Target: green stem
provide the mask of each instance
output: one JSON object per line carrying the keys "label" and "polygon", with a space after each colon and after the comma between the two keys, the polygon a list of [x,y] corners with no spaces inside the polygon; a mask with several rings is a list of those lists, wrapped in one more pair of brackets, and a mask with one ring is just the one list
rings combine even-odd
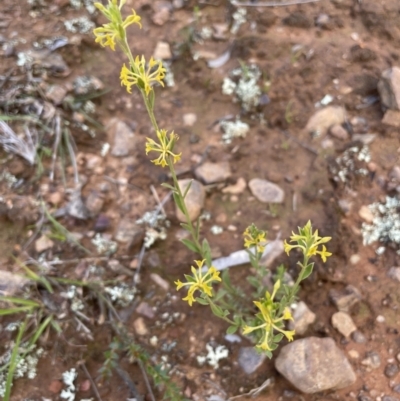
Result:
{"label": "green stem", "polygon": [[197,231],[193,225],[188,212],[183,194],[179,185],[175,170],[171,156],[169,156],[167,160],[168,160],[168,164],[171,174],[171,175],[176,191],[177,196],[180,198],[184,216],[185,216],[186,222],[193,241],[197,248],[199,253],[204,260],[205,258],[202,252],[202,247],[198,238]]}

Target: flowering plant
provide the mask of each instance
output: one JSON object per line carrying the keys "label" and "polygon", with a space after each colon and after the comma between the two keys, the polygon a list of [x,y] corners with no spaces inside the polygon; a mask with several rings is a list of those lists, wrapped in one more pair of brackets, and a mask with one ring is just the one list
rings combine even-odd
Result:
{"label": "flowering plant", "polygon": [[[151,161],[155,164],[169,168],[173,184],[163,184],[171,190],[176,204],[185,217],[186,222],[181,225],[190,233],[190,238],[182,240],[185,246],[200,256],[200,260],[194,260],[197,267],[191,266],[191,274],[185,274],[186,282],[175,281],[177,289],[188,288],[187,296],[182,299],[191,306],[196,302],[205,305],[209,305],[213,314],[229,323],[228,333],[233,333],[240,329],[244,335],[251,335],[258,349],[270,357],[282,339],[293,340],[294,331],[285,330],[285,322],[292,319],[290,305],[294,302],[300,283],[312,273],[314,263],[309,261],[311,257],[319,255],[324,263],[330,255],[324,244],[330,241],[331,237],[320,237],[317,230],[313,231],[310,220],[304,227],[299,227],[298,234],[292,233],[289,244],[285,241],[284,248],[287,253],[294,249],[299,249],[303,256],[303,261],[299,261],[300,272],[293,286],[283,281],[284,269],[280,267],[271,293],[263,280],[269,272],[261,263],[266,244],[266,232],[251,224],[244,232],[244,245],[249,255],[250,262],[253,268],[249,273],[247,280],[255,290],[253,296],[257,299],[253,303],[258,310],[248,303],[248,297],[240,287],[232,285],[227,270],[221,275],[212,264],[210,245],[206,239],[200,241],[200,221],[192,223],[185,202],[185,198],[190,188],[190,184],[183,190],[179,187],[174,164],[180,160],[181,154],[174,151],[178,138],[177,134],[159,128],[154,113],[155,96],[154,85],[158,84],[162,86],[166,71],[161,62],[152,58],[146,62],[144,56],[134,58],[128,45],[126,30],[128,26],[135,24],[141,27],[140,18],[134,10],[126,19],[122,18],[121,9],[127,0],[108,0],[107,7],[97,2],[95,5],[109,21],[101,27],[94,29],[94,34],[98,43],[113,50],[118,46],[127,57],[128,65],[123,64],[120,75],[121,83],[131,94],[132,87],[136,86],[141,94],[157,139],[147,138],[145,153],[155,152],[160,155]],[[220,288],[216,292],[212,286],[216,283],[220,283]]]}

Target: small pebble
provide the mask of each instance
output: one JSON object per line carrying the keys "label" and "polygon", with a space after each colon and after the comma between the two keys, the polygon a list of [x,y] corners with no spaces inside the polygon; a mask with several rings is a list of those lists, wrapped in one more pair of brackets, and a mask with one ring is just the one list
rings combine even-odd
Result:
{"label": "small pebble", "polygon": [[384,323],[385,321],[385,317],[381,315],[378,315],[376,319],[377,322],[380,323]]}
{"label": "small pebble", "polygon": [[399,371],[397,364],[390,364],[386,365],[384,373],[385,373],[386,377],[391,378],[395,376],[396,376]]}

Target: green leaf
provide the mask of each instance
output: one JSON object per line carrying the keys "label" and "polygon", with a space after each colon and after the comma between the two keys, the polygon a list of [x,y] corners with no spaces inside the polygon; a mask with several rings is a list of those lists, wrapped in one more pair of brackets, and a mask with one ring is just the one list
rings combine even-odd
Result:
{"label": "green leaf", "polygon": [[181,227],[190,232],[190,228],[189,224],[185,223],[181,223],[181,225],[180,223]]}
{"label": "green leaf", "polygon": [[209,305],[208,301],[202,298],[198,297],[194,299],[200,304],[203,305]]}
{"label": "green leaf", "polygon": [[40,304],[34,301],[21,298],[5,296],[0,296],[0,301],[10,302],[16,304],[34,307],[39,307],[40,305]]}
{"label": "green leaf", "polygon": [[195,243],[188,239],[182,239],[181,242],[190,250],[197,253],[199,250],[196,245]]}
{"label": "green leaf", "polygon": [[49,315],[39,327],[35,332],[34,336],[32,337],[30,341],[30,345],[31,345],[35,344],[38,339],[49,324],[52,321],[53,317],[52,315]]}
{"label": "green leaf", "polygon": [[214,315],[221,318],[225,316],[224,313],[224,311],[218,306],[214,304],[210,303],[210,306],[212,311]]}
{"label": "green leaf", "polygon": [[302,281],[303,280],[310,276],[313,270],[313,263],[310,263],[312,264],[307,265],[303,272],[301,276]]}
{"label": "green leaf", "polygon": [[230,325],[226,331],[227,334],[233,334],[238,330],[238,326],[236,326],[232,325],[231,327]]}
{"label": "green leaf", "polygon": [[151,90],[148,98],[149,102],[150,110],[152,111],[154,110],[155,98],[155,94],[154,90]]}
{"label": "green leaf", "polygon": [[273,341],[276,343],[278,343],[283,339],[284,335],[281,333],[278,334],[273,337]]}
{"label": "green leaf", "polygon": [[26,327],[26,321],[24,321],[22,325],[19,327],[19,331],[14,345],[10,359],[8,372],[5,387],[5,391],[3,400],[8,401],[10,397],[11,393],[11,388],[15,370],[17,366],[18,360],[18,352],[20,343]]}
{"label": "green leaf", "polygon": [[7,309],[0,309],[0,316],[3,316],[18,313],[23,312],[27,312],[32,310],[32,307],[28,306],[22,306],[24,307],[19,307]]}
{"label": "green leaf", "polygon": [[248,276],[247,279],[248,282],[254,287],[258,289],[260,285],[262,285],[262,283],[260,283],[260,282],[256,277],[252,276]]}
{"label": "green leaf", "polygon": [[191,180],[186,187],[183,194],[183,199],[185,199],[191,187],[193,180]]}
{"label": "green leaf", "polygon": [[202,243],[202,254],[205,259],[206,259],[207,266],[209,266],[210,267],[212,263],[211,254],[211,249],[207,240],[205,238]]}
{"label": "green leaf", "polygon": [[181,199],[177,193],[173,192],[173,196],[175,204],[176,204],[180,211],[184,214],[184,210]]}
{"label": "green leaf", "polygon": [[175,193],[176,191],[176,189],[171,185],[167,183],[163,183],[160,185],[168,189],[169,189]]}

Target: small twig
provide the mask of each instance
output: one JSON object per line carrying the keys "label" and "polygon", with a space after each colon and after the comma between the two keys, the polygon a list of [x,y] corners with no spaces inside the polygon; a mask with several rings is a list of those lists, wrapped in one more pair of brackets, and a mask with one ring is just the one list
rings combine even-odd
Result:
{"label": "small twig", "polygon": [[151,387],[148,378],[147,374],[144,368],[143,364],[141,360],[138,360],[138,363],[142,373],[147,389],[149,394],[152,401],[156,401]]}
{"label": "small twig", "polygon": [[128,373],[120,367],[116,365],[116,370],[118,374],[122,379],[128,387],[133,395],[136,399],[138,401],[143,401],[143,398],[139,393],[135,385],[131,379]]}
{"label": "small twig", "polygon": [[258,3],[241,3],[234,0],[232,0],[231,3],[232,5],[240,7],[270,7],[287,6],[303,4],[315,2],[321,1],[319,0],[296,0],[284,2],[278,2]]}
{"label": "small twig", "polygon": [[53,146],[52,162],[51,166],[50,177],[49,177],[52,182],[54,179],[54,174],[55,166],[57,158],[58,149],[61,139],[62,132],[61,131],[61,119],[59,115],[57,114],[55,118],[55,138]]}
{"label": "small twig", "polygon": [[85,365],[85,363],[83,363],[80,365],[91,384],[96,397],[97,397],[98,401],[102,401],[102,399],[99,393],[96,385],[93,379],[89,373]]}
{"label": "small twig", "polygon": [[74,150],[72,144],[73,138],[70,133],[69,130],[64,130],[64,136],[71,161],[73,167],[74,173],[74,180],[75,184],[79,185],[79,179],[78,168],[77,164]]}
{"label": "small twig", "polygon": [[300,141],[296,138],[294,137],[286,131],[282,130],[281,131],[285,136],[289,138],[295,142],[299,145],[301,146],[315,155],[319,155],[318,154],[317,150],[316,150],[308,145]]}
{"label": "small twig", "polygon": [[165,217],[166,215],[166,213],[164,209],[163,205],[162,205],[156,190],[155,189],[153,185],[150,185],[150,189],[156,201],[157,202],[160,209],[160,210]]}
{"label": "small twig", "polygon": [[1,83],[0,81],[0,91],[2,88],[8,81],[15,69],[13,66],[2,78],[3,78]]}

